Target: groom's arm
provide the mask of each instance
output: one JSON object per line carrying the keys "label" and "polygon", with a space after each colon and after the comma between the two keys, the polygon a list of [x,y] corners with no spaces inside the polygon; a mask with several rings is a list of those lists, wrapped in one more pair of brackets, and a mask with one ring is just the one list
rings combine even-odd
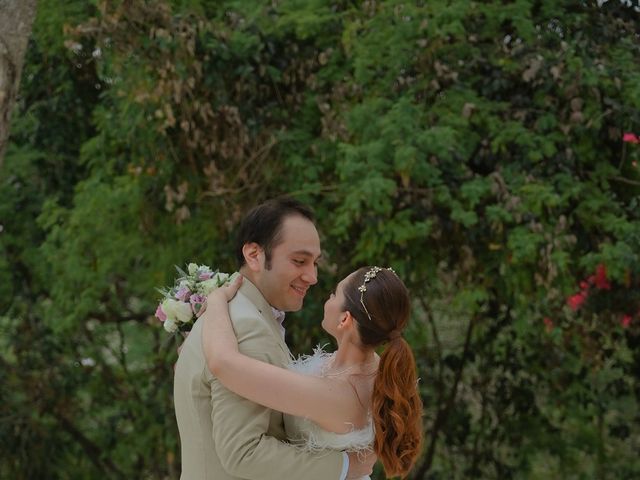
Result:
{"label": "groom's arm", "polygon": [[[326,451],[313,453],[303,451],[267,434],[271,416],[280,414],[236,395],[225,388],[216,379],[211,379],[211,414],[215,449],[224,469],[231,475],[247,479],[274,480],[303,478],[310,480],[339,480],[344,478],[345,458],[342,452]],[[253,330],[246,335],[239,334],[239,347],[243,353],[265,362],[279,364],[278,355],[282,354],[278,345],[266,328],[263,332]]]}
{"label": "groom's arm", "polygon": [[[339,480],[343,478],[344,457],[341,452],[308,453],[268,435],[267,430],[271,413],[270,410],[252,403],[228,391],[218,383],[212,386],[212,411],[213,433],[216,452],[224,469],[232,476],[253,480],[305,479],[312,480]],[[224,408],[230,404],[232,408]]]}

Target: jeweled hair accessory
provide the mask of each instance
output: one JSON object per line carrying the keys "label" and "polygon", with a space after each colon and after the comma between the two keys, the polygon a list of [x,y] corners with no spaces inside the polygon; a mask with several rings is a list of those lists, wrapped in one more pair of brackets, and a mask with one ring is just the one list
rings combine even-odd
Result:
{"label": "jeweled hair accessory", "polygon": [[391,268],[382,268],[377,266],[373,266],[370,270],[365,273],[364,280],[363,284],[357,288],[361,293],[360,297],[360,301],[369,319],[372,320],[371,316],[368,311],[364,303],[364,294],[367,290],[366,284],[376,277],[379,272],[386,269],[394,273],[396,272]]}

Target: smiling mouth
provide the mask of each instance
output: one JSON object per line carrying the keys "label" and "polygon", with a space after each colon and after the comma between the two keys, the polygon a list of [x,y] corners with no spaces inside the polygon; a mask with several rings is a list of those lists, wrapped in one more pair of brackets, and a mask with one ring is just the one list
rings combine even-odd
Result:
{"label": "smiling mouth", "polygon": [[290,287],[299,295],[304,297],[306,293],[306,289],[304,288],[297,287],[293,286]]}

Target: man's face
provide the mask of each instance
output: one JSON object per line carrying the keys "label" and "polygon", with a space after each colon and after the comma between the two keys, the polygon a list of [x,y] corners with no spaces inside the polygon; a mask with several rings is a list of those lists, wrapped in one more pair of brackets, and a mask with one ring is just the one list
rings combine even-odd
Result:
{"label": "man's face", "polygon": [[271,262],[271,268],[267,270],[263,268],[256,280],[258,287],[266,299],[273,307],[285,311],[297,311],[301,309],[306,292],[309,287],[317,283],[317,261],[321,254],[319,235],[313,223],[304,217],[297,215],[285,217],[280,232],[280,242],[272,249]]}

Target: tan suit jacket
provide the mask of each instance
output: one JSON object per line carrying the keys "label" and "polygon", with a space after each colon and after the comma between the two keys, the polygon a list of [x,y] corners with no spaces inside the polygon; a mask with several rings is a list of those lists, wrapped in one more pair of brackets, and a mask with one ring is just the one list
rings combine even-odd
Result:
{"label": "tan suit jacket", "polygon": [[[341,452],[307,453],[287,444],[282,413],[268,409],[236,395],[225,388],[207,369],[202,349],[202,321],[198,320],[185,341],[175,368],[174,385],[174,401],[181,442],[182,468],[181,480],[234,480],[239,479],[274,480],[338,480],[342,471],[343,457]],[[246,277],[237,295],[230,303],[230,314],[241,352],[259,360],[283,367],[289,362],[290,353],[282,337],[270,306],[256,287]]]}

